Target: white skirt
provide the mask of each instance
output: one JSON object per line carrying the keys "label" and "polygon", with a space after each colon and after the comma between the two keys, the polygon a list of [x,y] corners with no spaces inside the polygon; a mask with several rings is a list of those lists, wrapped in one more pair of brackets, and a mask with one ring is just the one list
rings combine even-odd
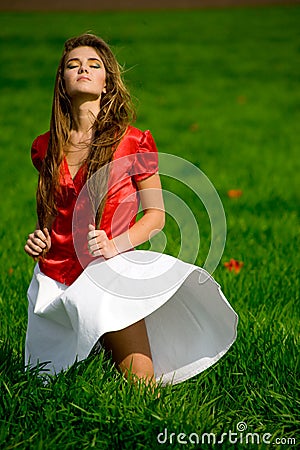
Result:
{"label": "white skirt", "polygon": [[56,281],[43,274],[37,264],[28,291],[29,303],[25,355],[27,365],[45,363],[43,370],[47,369],[51,373],[56,373],[87,357],[101,336],[105,333],[122,329],[144,318],[152,354],[155,376],[163,384],[181,382],[203,371],[216,362],[225,354],[236,339],[238,316],[229,304],[215,280],[203,269],[167,255],[150,251],[135,250],[118,255],[108,260],[100,258],[91,263],[70,287]]}

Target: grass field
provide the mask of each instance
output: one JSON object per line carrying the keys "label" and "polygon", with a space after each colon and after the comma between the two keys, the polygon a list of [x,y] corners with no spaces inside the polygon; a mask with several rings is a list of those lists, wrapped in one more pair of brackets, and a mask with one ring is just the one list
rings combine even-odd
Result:
{"label": "grass field", "polygon": [[[299,286],[298,269],[299,227],[297,209],[299,205],[300,41],[299,29],[300,7],[292,7],[184,11],[139,12],[2,14],[0,32],[1,52],[0,93],[1,103],[0,146],[1,225],[0,358],[0,449],[64,449],[247,448],[295,448],[300,445],[299,394]],[[227,239],[224,253],[214,275],[239,317],[238,337],[236,343],[219,363],[198,376],[182,384],[161,389],[161,396],[147,391],[146,387],[127,384],[102,355],[85,361],[43,385],[34,371],[24,373],[23,352],[27,320],[26,292],[34,264],[22,251],[27,235],[35,225],[35,192],[37,176],[31,164],[29,151],[32,140],[48,128],[55,71],[65,38],[90,30],[101,36],[111,44],[121,63],[126,63],[126,79],[133,95],[138,99],[138,127],[152,131],[160,151],[185,158],[205,173],[219,193],[227,218]],[[205,260],[210,242],[210,225],[204,208],[188,187],[188,174],[184,174],[187,185],[163,177],[163,187],[176,192],[191,209],[199,225],[201,245],[196,262],[201,266]],[[180,245],[179,231],[170,216],[165,229],[168,240],[165,252],[176,256]],[[239,435],[223,438],[223,444],[201,443],[202,433],[214,433],[218,437],[230,431]],[[244,263],[239,274],[228,271],[223,264],[233,258]],[[257,433],[259,444],[246,443],[246,432]],[[226,193],[232,189],[242,190],[242,197],[230,198]],[[159,443],[156,437],[167,429],[166,443]],[[247,430],[243,431],[241,422],[245,422]]]}

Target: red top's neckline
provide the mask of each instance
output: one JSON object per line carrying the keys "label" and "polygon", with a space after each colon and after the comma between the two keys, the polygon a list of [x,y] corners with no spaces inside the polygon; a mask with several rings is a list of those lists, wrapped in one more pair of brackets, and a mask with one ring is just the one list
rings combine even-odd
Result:
{"label": "red top's neckline", "polygon": [[66,157],[67,156],[64,156],[63,161],[63,166],[64,176],[68,179],[66,180],[69,185],[73,185],[77,193],[78,193],[82,186],[82,182],[78,182],[80,176],[80,181],[82,181],[83,172],[85,172],[86,168],[86,163],[84,162],[79,168],[76,173],[74,177],[72,177]]}

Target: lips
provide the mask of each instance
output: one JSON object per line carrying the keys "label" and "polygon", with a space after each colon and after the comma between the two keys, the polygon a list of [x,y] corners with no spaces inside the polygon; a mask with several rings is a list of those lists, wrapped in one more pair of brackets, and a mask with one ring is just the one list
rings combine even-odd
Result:
{"label": "lips", "polygon": [[86,80],[86,81],[90,81],[92,80],[88,77],[84,76],[80,77],[78,77],[77,81]]}

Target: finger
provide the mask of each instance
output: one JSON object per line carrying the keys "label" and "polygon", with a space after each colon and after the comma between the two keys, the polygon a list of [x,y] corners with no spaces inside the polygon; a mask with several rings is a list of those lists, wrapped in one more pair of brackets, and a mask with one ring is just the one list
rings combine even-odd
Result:
{"label": "finger", "polygon": [[40,253],[33,250],[26,244],[24,247],[25,252],[30,256],[34,257],[39,256]]}
{"label": "finger", "polygon": [[33,234],[34,234],[34,238],[37,238],[45,242],[46,241],[46,237],[42,230],[38,230],[40,229],[36,230],[35,230]]}
{"label": "finger", "polygon": [[48,241],[50,239],[50,235],[48,230],[49,229],[45,227],[43,230],[45,236]]}
{"label": "finger", "polygon": [[94,251],[101,250],[102,249],[101,244],[100,246],[97,242],[91,245],[89,245],[89,249],[91,253],[92,252],[93,253]]}
{"label": "finger", "polygon": [[41,241],[38,241],[41,243],[34,243],[36,242],[29,239],[28,239],[26,243],[27,246],[33,251],[40,253],[45,248],[46,244]]}
{"label": "finger", "polygon": [[90,223],[88,227],[90,231],[91,231],[95,230],[95,226],[91,224]]}
{"label": "finger", "polygon": [[97,237],[92,237],[89,239],[88,240],[88,245],[94,245],[95,243],[99,243],[100,245],[101,241],[102,240],[98,237],[100,236],[95,236]]}
{"label": "finger", "polygon": [[41,247],[39,248],[44,249],[47,245],[46,241],[44,241],[38,238],[34,238],[34,239],[30,241],[36,246]]}
{"label": "finger", "polygon": [[88,240],[92,239],[93,238],[97,238],[95,237],[99,236],[100,231],[98,230],[92,230],[94,231],[90,231],[87,235]]}
{"label": "finger", "polygon": [[89,248],[101,248],[103,245],[104,241],[99,238],[100,237],[96,237],[91,239],[88,241],[88,244]]}
{"label": "finger", "polygon": [[48,228],[44,228],[44,232],[46,237],[46,241],[47,249],[48,251],[51,247],[51,238],[50,234],[48,230]]}
{"label": "finger", "polygon": [[94,246],[91,248],[90,246],[88,249],[91,256],[100,256],[102,255],[101,248],[100,250],[98,246]]}
{"label": "finger", "polygon": [[103,240],[107,238],[107,235],[105,231],[103,230],[92,230],[94,231],[90,231],[87,236],[88,240],[92,239],[93,238],[97,238]]}

